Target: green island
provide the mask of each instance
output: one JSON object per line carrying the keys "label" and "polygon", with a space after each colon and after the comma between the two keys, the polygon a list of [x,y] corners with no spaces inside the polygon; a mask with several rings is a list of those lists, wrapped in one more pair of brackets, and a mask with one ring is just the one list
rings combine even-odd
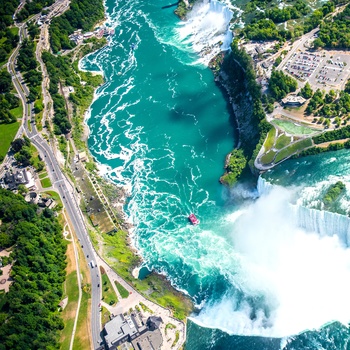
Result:
{"label": "green island", "polygon": [[334,202],[341,196],[345,189],[345,184],[340,181],[337,182],[329,187],[323,197],[323,203],[327,206],[331,205]]}

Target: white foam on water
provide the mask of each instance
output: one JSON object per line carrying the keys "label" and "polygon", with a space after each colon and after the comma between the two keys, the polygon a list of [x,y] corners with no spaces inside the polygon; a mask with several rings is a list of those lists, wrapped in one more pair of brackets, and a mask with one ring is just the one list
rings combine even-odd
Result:
{"label": "white foam on water", "polygon": [[221,51],[229,50],[232,39],[232,33],[228,27],[233,16],[233,13],[225,4],[215,0],[206,0],[195,4],[190,12],[189,12],[185,21],[180,23],[176,31],[177,40],[185,45],[190,47],[196,53],[201,57],[194,63],[199,64],[208,65],[211,59]]}
{"label": "white foam on water", "polygon": [[[343,216],[339,224],[339,214],[329,213],[320,220],[314,212],[325,213],[305,208],[305,215],[309,214],[309,221],[319,220],[319,226],[298,222],[298,211],[289,204],[294,195],[293,191],[276,186],[270,186],[269,190],[235,220],[232,229],[232,239],[235,252],[240,256],[241,268],[236,275],[229,276],[233,286],[239,286],[244,296],[239,298],[235,295],[228,294],[218,301],[208,303],[194,320],[204,327],[218,328],[230,334],[281,337],[297,334],[305,330],[317,329],[334,320],[347,324],[350,320],[350,252],[344,240],[349,232],[350,220]],[[319,234],[324,229],[328,235]],[[301,229],[299,224],[306,227]]]}

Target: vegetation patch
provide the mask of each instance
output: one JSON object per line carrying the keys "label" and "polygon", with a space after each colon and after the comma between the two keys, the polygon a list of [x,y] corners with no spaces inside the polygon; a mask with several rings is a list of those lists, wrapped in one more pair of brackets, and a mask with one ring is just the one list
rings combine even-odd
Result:
{"label": "vegetation patch", "polygon": [[247,164],[247,160],[242,149],[236,149],[231,152],[229,159],[226,166],[227,173],[222,176],[221,178],[221,182],[231,186],[237,181],[240,175],[245,168]]}
{"label": "vegetation patch", "polygon": [[127,298],[129,295],[128,289],[127,291],[119,282],[115,281],[115,284],[122,298]]}
{"label": "vegetation patch", "polygon": [[61,349],[68,349],[70,344],[75,317],[77,310],[78,301],[79,297],[79,290],[77,278],[77,274],[75,265],[74,254],[72,243],[70,243],[66,252],[70,251],[70,254],[68,256],[68,261],[67,270],[73,270],[66,277],[64,284],[64,294],[68,299],[68,304],[62,312],[62,316],[64,324],[64,328],[61,333]]}
{"label": "vegetation patch", "polygon": [[176,329],[176,326],[171,323],[167,323],[169,324],[166,324],[165,331],[165,335],[167,335],[167,331],[170,329]]}
{"label": "vegetation patch", "polygon": [[102,306],[101,309],[101,317],[102,327],[104,327],[106,323],[110,321],[110,317],[111,313],[108,310],[108,309]]}
{"label": "vegetation patch", "polygon": [[274,144],[275,140],[276,130],[275,128],[271,128],[269,132],[267,133],[267,137],[264,143],[264,147],[265,151],[267,151],[271,149]]}
{"label": "vegetation patch", "polygon": [[326,206],[330,205],[331,204],[337,200],[342,194],[345,191],[346,187],[344,183],[340,181],[339,181],[334,184],[330,186],[323,197],[323,201]]}
{"label": "vegetation patch", "polygon": [[20,125],[17,121],[13,123],[9,124],[0,124],[0,162],[2,162],[7,153],[14,138],[18,130]]}
{"label": "vegetation patch", "polygon": [[179,337],[180,333],[177,329],[175,333],[175,338],[173,343],[172,344],[172,348],[175,347],[179,340]]}
{"label": "vegetation patch", "polygon": [[41,179],[40,181],[43,188],[48,188],[52,186],[51,180],[47,177],[48,178]]}
{"label": "vegetation patch", "polygon": [[278,119],[280,120],[275,120],[272,122],[289,134],[294,135],[311,135],[317,133],[321,132],[320,131],[306,126],[300,125],[290,121],[284,120],[282,120]]}
{"label": "vegetation patch", "polygon": [[153,314],[153,311],[147,307],[144,303],[140,302],[139,304],[144,312],[149,312],[147,313]]}
{"label": "vegetation patch", "polygon": [[291,140],[291,138],[290,136],[282,135],[277,138],[275,146],[276,149],[281,149],[285,147],[290,144]]}
{"label": "vegetation patch", "polygon": [[9,292],[5,295],[6,301],[0,309],[1,321],[0,333],[1,345],[2,349],[36,349],[40,343],[40,348],[47,349],[57,349],[59,345],[59,333],[65,327],[57,307],[63,296],[62,284],[65,280],[66,256],[65,258],[66,244],[62,237],[62,228],[50,210],[44,210],[41,214],[37,213],[35,205],[26,203],[21,195],[17,195],[9,191],[0,189],[0,219],[2,223],[0,227],[0,248],[14,247],[10,256],[13,265],[11,275],[15,282],[11,285]]}
{"label": "vegetation patch", "polygon": [[48,173],[45,171],[39,174],[39,179],[42,179],[48,176]]}
{"label": "vegetation patch", "polygon": [[289,157],[295,153],[299,152],[297,151],[301,151],[305,148],[312,146],[312,140],[308,138],[298,142],[294,143],[287,147],[283,149],[277,154],[275,159],[275,163],[277,163],[284,159]]}
{"label": "vegetation patch", "polygon": [[272,163],[275,157],[276,153],[275,151],[270,151],[268,152],[261,157],[260,161],[264,164],[268,164]]}
{"label": "vegetation patch", "polygon": [[102,300],[108,304],[111,305],[115,305],[118,301],[118,300],[117,296],[109,279],[108,276],[103,268],[104,267],[100,267],[102,282]]}

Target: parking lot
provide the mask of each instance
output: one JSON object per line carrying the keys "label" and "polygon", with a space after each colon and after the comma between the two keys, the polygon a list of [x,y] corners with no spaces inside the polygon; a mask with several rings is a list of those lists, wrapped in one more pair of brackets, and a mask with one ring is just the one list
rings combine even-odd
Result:
{"label": "parking lot", "polygon": [[296,78],[302,81],[306,81],[315,71],[318,67],[322,58],[320,54],[299,51],[294,53],[290,59],[285,66],[285,70],[290,74]]}
{"label": "parking lot", "polygon": [[293,54],[286,64],[283,69],[302,83],[308,81],[314,90],[318,88],[328,91],[332,89],[337,90],[342,90],[350,75],[350,54],[339,51],[331,51],[311,52],[299,50]]}

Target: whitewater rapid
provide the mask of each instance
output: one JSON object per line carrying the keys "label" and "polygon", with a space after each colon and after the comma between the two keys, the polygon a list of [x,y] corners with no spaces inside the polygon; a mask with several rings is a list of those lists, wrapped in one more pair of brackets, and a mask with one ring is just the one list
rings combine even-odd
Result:
{"label": "whitewater rapid", "polygon": [[[133,242],[149,269],[165,274],[174,286],[190,295],[201,310],[195,321],[206,327],[216,327],[232,334],[273,336],[278,337],[294,334],[310,328],[317,328],[333,320],[348,322],[349,306],[346,296],[350,291],[347,283],[350,279],[347,242],[347,221],[342,217],[309,211],[295,201],[296,188],[285,189],[273,185],[271,191],[260,191],[260,199],[254,200],[258,193],[241,187],[239,194],[247,200],[236,203],[228,191],[218,183],[226,154],[235,146],[226,102],[214,82],[210,71],[196,63],[203,58],[194,53],[202,52],[208,40],[215,45],[230,35],[229,26],[230,10],[220,3],[204,3],[185,24],[180,24],[169,10],[161,10],[162,2],[130,0],[115,3],[107,0],[106,4],[111,25],[118,24],[108,46],[84,59],[82,67],[103,72],[105,84],[98,89],[87,120],[90,129],[89,146],[104,176],[127,189],[129,196],[124,208],[130,222],[134,225]],[[206,37],[197,37],[204,19],[211,25],[218,23],[215,38],[208,32]],[[201,225],[194,227],[189,225],[187,217],[193,211],[201,220]],[[300,177],[304,180],[310,167],[306,166]],[[137,50],[129,50],[132,43],[137,43]],[[260,186],[267,187],[267,183],[260,182]],[[319,202],[315,194],[314,203]]]}
{"label": "whitewater rapid", "polygon": [[232,228],[232,240],[234,249],[240,257],[242,275],[238,274],[232,281],[232,285],[238,285],[244,296],[240,298],[228,293],[219,301],[212,302],[204,306],[199,315],[192,320],[206,327],[218,328],[230,334],[243,335],[254,335],[272,337],[287,337],[307,330],[318,329],[329,322],[339,321],[346,325],[350,319],[350,252],[348,246],[348,240],[350,219],[345,216],[306,208],[291,203],[297,189],[289,189],[269,184],[264,179],[259,178],[258,190],[261,197],[238,214]]}

